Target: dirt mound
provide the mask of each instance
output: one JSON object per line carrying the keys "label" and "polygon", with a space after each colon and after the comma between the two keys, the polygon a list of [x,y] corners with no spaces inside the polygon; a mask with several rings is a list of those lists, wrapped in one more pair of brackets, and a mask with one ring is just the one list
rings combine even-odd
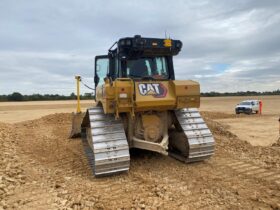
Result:
{"label": "dirt mound", "polygon": [[[25,178],[26,178],[24,173],[22,164],[19,157],[17,153],[16,147],[15,147],[17,143],[18,135],[13,133],[13,126],[8,124],[0,123],[0,149],[1,147],[0,157],[0,207],[7,208],[8,204],[6,198],[10,196],[14,195],[14,191],[21,185],[25,183]],[[13,203],[13,207],[17,207],[17,203]]]}
{"label": "dirt mound", "polygon": [[[276,147],[270,147],[264,148],[254,147],[239,139],[222,125],[212,120],[216,116],[208,113],[206,120],[217,141],[216,153],[210,160],[199,163],[189,164],[184,164],[171,158],[154,153],[137,150],[131,154],[131,168],[129,173],[98,179],[93,177],[84,154],[80,139],[72,140],[68,139],[69,132],[71,127],[71,114],[53,114],[38,119],[12,125],[0,124],[1,146],[5,148],[1,154],[1,170],[4,174],[0,180],[0,192],[2,208],[35,209],[110,209],[124,208],[129,209],[196,209],[200,208],[219,209],[224,209],[279,208],[280,191],[280,183],[278,183],[280,154]],[[11,184],[15,187],[11,194],[6,192]],[[264,171],[257,176],[256,176],[257,171]],[[265,176],[268,172],[271,176]]]}
{"label": "dirt mound", "polygon": [[275,147],[280,147],[280,136],[277,141],[275,141],[277,142],[271,145]]}
{"label": "dirt mound", "polygon": [[247,160],[255,163],[256,164],[261,165],[268,168],[280,168],[280,148],[277,148],[277,143],[272,146],[274,147],[253,146],[249,143],[240,139],[234,134],[227,129],[227,126],[221,125],[223,124],[217,122],[210,119],[206,119],[208,126],[213,133],[217,142],[217,148],[222,147],[221,150],[242,157]]}
{"label": "dirt mound", "polygon": [[231,132],[229,130],[228,132],[227,126],[225,126],[218,122],[206,118],[206,121],[209,128],[214,135],[220,135],[225,136],[230,139],[234,139],[233,138],[237,139],[237,136]]}

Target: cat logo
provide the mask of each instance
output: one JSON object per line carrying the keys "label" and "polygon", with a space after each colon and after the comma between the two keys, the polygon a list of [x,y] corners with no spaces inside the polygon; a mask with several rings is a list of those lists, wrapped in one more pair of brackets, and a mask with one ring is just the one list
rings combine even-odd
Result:
{"label": "cat logo", "polygon": [[162,98],[166,96],[167,92],[167,90],[165,86],[161,83],[142,83],[138,84],[139,91],[141,95],[146,96],[151,95],[155,97],[156,98]]}

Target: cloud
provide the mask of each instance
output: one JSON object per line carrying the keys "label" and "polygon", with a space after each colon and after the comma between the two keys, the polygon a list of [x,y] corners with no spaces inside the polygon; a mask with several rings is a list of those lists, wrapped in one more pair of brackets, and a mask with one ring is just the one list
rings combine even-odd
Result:
{"label": "cloud", "polygon": [[[232,2],[223,0],[179,1],[174,2],[157,0],[153,1],[143,0],[108,1],[94,0],[77,1],[69,0],[31,1],[1,0],[0,8],[0,94],[5,94],[17,91],[27,94],[38,93],[52,93],[69,94],[75,90],[74,82],[74,75],[79,74],[85,77],[87,83],[93,86],[94,57],[101,54],[106,54],[109,47],[119,38],[140,34],[147,37],[164,37],[165,30],[172,38],[183,40],[184,45],[182,51],[174,60],[176,77],[182,79],[192,79],[200,82],[202,91],[221,91],[258,90],[256,91],[274,90],[279,88],[280,67],[280,1],[244,0],[239,0]],[[82,92],[90,92],[92,91],[82,87]],[[226,66],[221,71],[221,65]]]}

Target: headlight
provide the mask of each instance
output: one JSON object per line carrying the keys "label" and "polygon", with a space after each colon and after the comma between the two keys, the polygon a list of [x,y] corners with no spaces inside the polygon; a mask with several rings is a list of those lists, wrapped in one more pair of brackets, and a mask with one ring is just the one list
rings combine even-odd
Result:
{"label": "headlight", "polygon": [[121,46],[124,46],[125,44],[125,40],[121,40],[120,43]]}
{"label": "headlight", "polygon": [[176,41],[175,47],[180,49],[181,47],[182,49],[182,42],[180,41]]}
{"label": "headlight", "polygon": [[132,43],[133,42],[129,39],[123,39],[119,41],[119,46],[130,46]]}
{"label": "headlight", "polygon": [[126,45],[131,45],[131,40],[129,39],[126,40]]}

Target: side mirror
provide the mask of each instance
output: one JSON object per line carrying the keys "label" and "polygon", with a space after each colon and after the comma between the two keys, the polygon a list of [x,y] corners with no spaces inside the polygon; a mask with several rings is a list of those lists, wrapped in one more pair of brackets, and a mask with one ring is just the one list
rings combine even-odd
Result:
{"label": "side mirror", "polygon": [[95,74],[94,80],[96,87],[98,85],[100,78],[96,75]]}

